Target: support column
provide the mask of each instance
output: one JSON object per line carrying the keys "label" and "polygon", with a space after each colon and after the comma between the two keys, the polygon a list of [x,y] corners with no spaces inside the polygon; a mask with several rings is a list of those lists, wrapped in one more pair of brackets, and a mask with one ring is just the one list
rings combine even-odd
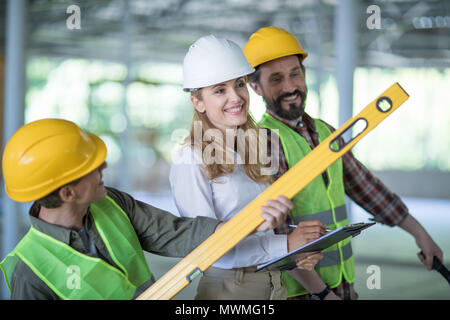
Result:
{"label": "support column", "polygon": [[[3,146],[5,146],[8,140],[19,127],[24,124],[25,68],[25,40],[26,24],[27,0],[8,0],[7,6],[5,60],[4,95],[3,138]],[[19,217],[20,212],[19,204],[10,199],[6,194],[4,190],[4,181],[2,181],[2,186],[1,190],[2,198],[1,216],[2,220],[2,233],[1,237],[2,243],[2,258],[6,256],[17,244],[19,235],[18,233],[20,220]],[[4,282],[2,288],[2,299],[9,299],[9,292]]]}
{"label": "support column", "polygon": [[353,78],[354,70],[356,65],[355,61],[356,57],[356,37],[355,14],[355,6],[358,4],[353,0],[347,0],[343,1],[339,1],[336,8],[335,27],[335,34],[334,38],[336,54],[336,75],[339,98],[339,126],[343,125],[353,114]]}
{"label": "support column", "polygon": [[[336,9],[335,24],[335,30],[334,41],[336,53],[336,75],[339,98],[339,123],[338,127],[342,126],[346,121],[352,117],[353,113],[353,91],[354,85],[353,78],[357,55],[356,39],[357,35],[355,14],[358,3],[354,0],[344,0],[338,2]],[[351,210],[351,202],[347,197],[347,208],[350,222],[352,217]],[[351,133],[347,132],[343,137],[347,142],[351,137]]]}
{"label": "support column", "polygon": [[131,126],[128,114],[127,90],[131,80],[130,74],[131,70],[131,44],[130,37],[132,37],[131,30],[132,19],[129,8],[130,4],[128,0],[123,0],[123,5],[122,34],[122,52],[123,62],[126,68],[126,76],[123,82],[123,87],[124,93],[122,105],[122,112],[126,121],[126,128],[120,137],[120,143],[122,154],[121,160],[119,165],[121,174],[120,173],[119,188],[122,190],[132,191],[131,186],[132,174],[129,163],[131,146]]}
{"label": "support column", "polygon": [[[1,150],[3,150],[3,128],[5,108],[4,103],[5,103],[4,99],[5,73],[5,53],[1,51],[0,56],[0,126],[1,124],[0,136]],[[1,182],[3,181],[3,177],[1,174],[0,181]]]}

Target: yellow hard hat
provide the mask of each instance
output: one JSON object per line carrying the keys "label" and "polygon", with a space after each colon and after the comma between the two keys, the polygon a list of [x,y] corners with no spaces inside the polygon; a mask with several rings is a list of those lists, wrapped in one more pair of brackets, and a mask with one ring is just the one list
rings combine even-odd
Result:
{"label": "yellow hard hat", "polygon": [[86,175],[101,165],[106,158],[107,148],[103,141],[97,136],[85,132],[74,123],[70,121],[59,119],[42,119],[24,125],[12,136],[5,148],[2,163],[6,192],[14,200],[21,202],[33,201],[42,198],[62,186]]}
{"label": "yellow hard hat", "polygon": [[251,35],[243,51],[247,59],[253,68],[266,62],[279,58],[287,56],[300,54],[302,57],[302,61],[307,57],[308,53],[303,50],[300,45],[295,36],[283,29],[270,26],[260,29]]}

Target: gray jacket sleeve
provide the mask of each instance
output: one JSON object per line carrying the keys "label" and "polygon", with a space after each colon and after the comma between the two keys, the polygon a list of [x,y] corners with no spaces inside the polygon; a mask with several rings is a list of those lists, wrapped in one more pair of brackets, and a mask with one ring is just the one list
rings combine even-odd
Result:
{"label": "gray jacket sleeve", "polygon": [[13,273],[12,274],[10,282],[11,288],[11,300],[60,300],[60,299],[32,270],[21,260],[19,260]]}
{"label": "gray jacket sleeve", "polygon": [[206,217],[188,218],[183,218],[177,217],[166,211],[162,210],[140,201],[136,200],[128,194],[108,187],[108,194],[125,212],[128,215],[140,241],[142,248],[146,251],[166,256],[175,257],[184,257],[212,234],[220,221]]}

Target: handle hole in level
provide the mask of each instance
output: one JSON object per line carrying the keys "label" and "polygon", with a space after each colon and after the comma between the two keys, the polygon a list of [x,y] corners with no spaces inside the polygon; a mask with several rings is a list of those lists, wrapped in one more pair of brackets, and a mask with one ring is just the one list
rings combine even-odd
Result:
{"label": "handle hole in level", "polygon": [[385,113],[391,110],[392,108],[392,101],[390,98],[383,96],[384,97],[380,97],[376,102],[376,106],[378,110]]}
{"label": "handle hole in level", "polygon": [[[362,118],[358,118],[340,134],[335,138],[331,141],[329,146],[332,151],[337,152],[338,152],[357,137],[364,131],[365,131],[368,125],[368,123],[366,119]],[[338,139],[342,138],[344,142],[343,145],[340,145]]]}

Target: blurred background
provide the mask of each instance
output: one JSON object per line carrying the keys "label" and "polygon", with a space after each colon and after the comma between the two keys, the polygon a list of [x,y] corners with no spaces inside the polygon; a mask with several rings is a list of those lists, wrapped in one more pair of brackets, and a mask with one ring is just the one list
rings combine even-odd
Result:
{"label": "blurred background", "polygon": [[[243,48],[249,36],[259,28],[271,25],[284,28],[294,34],[309,55],[305,61],[308,90],[307,112],[337,127],[358,112],[396,81],[410,94],[409,100],[354,148],[355,155],[405,201],[411,212],[427,230],[444,252],[444,259],[449,267],[450,238],[450,2],[446,0],[393,0],[379,1],[335,0],[88,0],[0,0],[0,117],[2,149],[13,133],[24,123],[43,118],[54,117],[67,119],[100,136],[108,146],[106,184],[127,191],[137,198],[177,214],[170,192],[168,177],[172,156],[188,131],[193,111],[188,94],[182,91],[182,60],[190,45],[201,36],[213,33],[235,41]],[[418,249],[413,238],[401,229],[377,225],[353,240],[357,272],[356,287],[361,299],[450,299],[449,286],[437,272],[427,272],[416,257]],[[30,226],[27,211],[30,204],[18,205],[7,197],[2,186],[0,225],[2,258],[11,251]],[[152,271],[158,278],[179,260],[147,254]],[[265,110],[264,102],[250,90],[252,115],[258,120]],[[372,265],[380,267],[381,287],[373,290],[367,283]],[[349,208],[352,222],[367,221],[371,216],[352,203]],[[195,292],[195,282],[178,295],[177,299],[192,299]],[[8,299],[9,295],[2,278],[2,299]]]}

